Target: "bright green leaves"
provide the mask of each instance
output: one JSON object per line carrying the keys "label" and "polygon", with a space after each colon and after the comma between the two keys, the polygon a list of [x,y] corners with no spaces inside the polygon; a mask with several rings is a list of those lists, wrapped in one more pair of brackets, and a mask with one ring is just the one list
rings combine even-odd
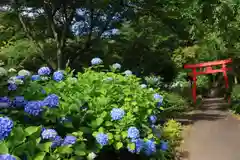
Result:
{"label": "bright green leaves", "polygon": [[135,150],[135,146],[136,148],[135,143],[130,143],[126,146],[131,150]]}
{"label": "bright green leaves", "polygon": [[7,154],[9,151],[7,145],[3,140],[1,143],[0,141],[0,154]]}
{"label": "bright green leaves", "polygon": [[54,152],[60,154],[72,154],[74,150],[69,146],[60,146],[62,147],[58,147]]}
{"label": "bright green leaves", "polygon": [[37,153],[35,157],[34,156],[33,160],[44,160],[46,153],[44,152],[41,152]]}
{"label": "bright green leaves", "polygon": [[118,142],[115,144],[115,148],[118,150],[122,148],[123,147],[123,143],[122,142]]}
{"label": "bright green leaves", "polygon": [[74,148],[74,153],[79,156],[86,156],[87,152],[86,145],[83,143],[79,143],[81,144],[77,144]]}
{"label": "bright green leaves", "polygon": [[50,148],[52,144],[52,142],[47,142],[39,144],[37,146],[42,152],[46,152],[49,153],[50,152]]}
{"label": "bright green leaves", "polygon": [[26,136],[30,136],[40,131],[41,130],[40,127],[32,126],[25,128],[25,130],[24,131]]}

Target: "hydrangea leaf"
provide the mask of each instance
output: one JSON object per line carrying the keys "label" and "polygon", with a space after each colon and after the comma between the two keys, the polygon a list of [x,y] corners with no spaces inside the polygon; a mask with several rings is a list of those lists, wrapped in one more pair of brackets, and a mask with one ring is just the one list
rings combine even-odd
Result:
{"label": "hydrangea leaf", "polygon": [[25,128],[25,130],[24,131],[26,136],[29,136],[39,131],[39,127],[33,126],[32,126]]}
{"label": "hydrangea leaf", "polygon": [[6,143],[2,142],[0,142],[0,154],[7,154],[9,151],[7,146]]}
{"label": "hydrangea leaf", "polygon": [[41,151],[49,153],[51,145],[52,145],[52,142],[44,142],[46,143],[39,144],[38,147]]}
{"label": "hydrangea leaf", "polygon": [[35,160],[44,160],[44,158],[46,154],[45,152],[40,152],[32,159]]}
{"label": "hydrangea leaf", "polygon": [[73,153],[73,149],[69,146],[62,146],[60,147],[59,147],[54,151],[55,153],[66,154],[72,154]]}
{"label": "hydrangea leaf", "polygon": [[116,145],[116,149],[118,150],[122,148],[123,147],[123,143],[121,142],[117,142]]}

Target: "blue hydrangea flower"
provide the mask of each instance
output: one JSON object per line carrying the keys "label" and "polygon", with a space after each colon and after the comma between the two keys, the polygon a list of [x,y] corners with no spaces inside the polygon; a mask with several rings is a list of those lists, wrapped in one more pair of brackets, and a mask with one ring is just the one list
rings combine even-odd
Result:
{"label": "blue hydrangea flower", "polygon": [[42,139],[49,140],[54,140],[58,134],[57,133],[54,129],[44,129],[41,134]]}
{"label": "blue hydrangea flower", "polygon": [[132,139],[136,139],[140,137],[140,133],[138,129],[135,127],[130,127],[128,130],[128,137]]}
{"label": "blue hydrangea flower", "polygon": [[60,136],[56,136],[52,142],[52,143],[51,147],[54,148],[55,148],[59,146],[61,146],[61,145],[63,141],[63,140]]}
{"label": "blue hydrangea flower", "polygon": [[41,67],[38,71],[38,75],[42,75],[40,76],[46,75],[50,75],[51,71],[49,67]]}
{"label": "blue hydrangea flower", "polygon": [[144,84],[139,85],[142,87],[140,88],[147,88],[147,86],[148,85]]}
{"label": "blue hydrangea flower", "polygon": [[163,97],[157,93],[155,93],[153,97],[154,97],[155,100],[162,103],[163,99]]}
{"label": "blue hydrangea flower", "polygon": [[112,65],[112,68],[115,69],[121,69],[121,65],[118,63],[116,63]]}
{"label": "blue hydrangea flower", "polygon": [[149,118],[149,119],[153,125],[154,124],[155,124],[157,120],[157,117],[155,115],[151,115]]}
{"label": "blue hydrangea flower", "polygon": [[63,72],[61,71],[57,71],[53,73],[53,79],[58,82],[62,80],[63,80],[64,76]]}
{"label": "blue hydrangea flower", "polygon": [[41,89],[41,93],[44,94],[46,94],[46,91],[43,89]]}
{"label": "blue hydrangea flower", "polygon": [[125,111],[123,109],[119,108],[113,108],[110,113],[112,120],[118,120],[122,119],[125,114]]}
{"label": "blue hydrangea flower", "polygon": [[162,101],[161,101],[157,103],[157,107],[163,106],[162,105]]}
{"label": "blue hydrangea flower", "polygon": [[96,141],[102,146],[104,146],[108,144],[108,135],[103,133],[98,133],[96,136]]}
{"label": "blue hydrangea flower", "polygon": [[19,76],[16,76],[17,79],[24,80],[25,76],[17,75]]}
{"label": "blue hydrangea flower", "polygon": [[17,85],[13,83],[9,83],[8,86],[8,90],[11,91],[15,91],[17,89]]}
{"label": "blue hydrangea flower", "polygon": [[143,148],[144,148],[144,143],[145,145],[144,140],[140,139],[135,139],[137,140],[132,140],[133,143],[135,143],[135,149],[133,150],[128,147],[128,151],[132,153],[140,153]]}
{"label": "blue hydrangea flower", "polygon": [[4,97],[0,97],[0,108],[7,108],[11,106],[12,104],[11,100],[7,97],[6,96]]}
{"label": "blue hydrangea flower", "polygon": [[27,102],[24,98],[23,96],[16,96],[13,101],[13,106],[16,107],[24,107],[25,106]]}
{"label": "blue hydrangea flower", "polygon": [[0,160],[16,160],[16,158],[9,154],[1,154],[0,156]]}
{"label": "blue hydrangea flower", "polygon": [[59,97],[55,94],[51,94],[49,95],[45,98],[43,102],[44,102],[44,105],[49,107],[52,108],[57,107],[59,104]]}
{"label": "blue hydrangea flower", "polygon": [[72,145],[76,143],[77,139],[75,136],[69,135],[65,137],[61,145],[64,146],[68,145]]}
{"label": "blue hydrangea flower", "polygon": [[40,115],[43,110],[43,105],[42,101],[30,101],[25,105],[24,110],[25,112],[31,115],[36,116]]}
{"label": "blue hydrangea flower", "polygon": [[149,140],[145,142],[144,147],[144,153],[149,156],[156,152],[156,144],[153,142],[155,141]]}
{"label": "blue hydrangea flower", "polygon": [[31,79],[32,81],[36,81],[41,80],[41,79],[40,75],[32,75]]}
{"label": "blue hydrangea flower", "polygon": [[132,75],[132,71],[128,70],[127,70],[123,73],[127,76],[128,76]]}
{"label": "blue hydrangea flower", "polygon": [[168,150],[168,142],[164,141],[161,141],[161,148],[160,146],[161,150],[165,151]]}
{"label": "blue hydrangea flower", "polygon": [[91,60],[91,64],[94,65],[98,65],[102,63],[103,62],[100,58],[96,57],[98,58],[94,58]]}
{"label": "blue hydrangea flower", "polygon": [[0,117],[0,141],[6,139],[4,138],[8,137],[12,130],[13,126],[13,121],[7,117]]}

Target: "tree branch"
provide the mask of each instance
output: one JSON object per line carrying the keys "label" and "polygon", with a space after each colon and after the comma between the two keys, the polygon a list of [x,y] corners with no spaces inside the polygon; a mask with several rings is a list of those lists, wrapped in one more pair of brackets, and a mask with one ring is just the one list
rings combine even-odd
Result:
{"label": "tree branch", "polygon": [[[80,53],[85,53],[91,46],[92,42],[100,38],[102,35],[107,29],[112,20],[112,18],[114,14],[115,13],[112,13],[108,15],[106,22],[104,26],[97,36],[97,38],[96,36],[93,40],[92,37],[92,31],[93,27],[94,27],[93,25],[89,26],[92,27],[92,28],[90,28],[90,32],[88,36],[88,38],[83,49],[77,51],[75,55],[74,55],[75,57],[73,58],[75,62],[76,61],[78,60],[80,56],[79,53],[82,52]],[[91,15],[92,19],[93,21],[93,18]]]}

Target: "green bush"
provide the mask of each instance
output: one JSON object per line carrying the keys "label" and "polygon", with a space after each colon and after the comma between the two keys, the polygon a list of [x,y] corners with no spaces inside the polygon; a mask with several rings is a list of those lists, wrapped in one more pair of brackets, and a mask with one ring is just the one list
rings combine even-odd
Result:
{"label": "green bush", "polygon": [[231,94],[231,98],[232,102],[231,107],[232,111],[237,114],[240,114],[240,85],[237,85],[233,86],[233,88]]}
{"label": "green bush", "polygon": [[168,159],[174,159],[175,154],[173,153],[176,153],[176,147],[180,146],[182,139],[182,134],[181,136],[182,127],[180,123],[172,119],[168,121],[163,125],[163,132],[162,137],[168,141],[170,146],[171,150],[169,150]]}
{"label": "green bush", "polygon": [[[23,70],[19,71],[17,76],[6,86],[2,86],[11,90],[7,96],[0,98],[0,102],[9,105],[1,107],[0,128],[3,134],[0,133],[1,142],[0,145],[0,154],[10,154],[19,158],[36,159],[40,160],[57,159],[73,159],[85,158],[92,159],[100,153],[112,147],[115,153],[119,153],[123,150],[127,150],[131,152],[145,157],[159,159],[166,159],[169,155],[172,149],[168,142],[168,138],[160,137],[156,132],[163,132],[155,124],[165,118],[165,111],[184,105],[184,101],[178,100],[181,103],[176,104],[177,100],[171,97],[169,93],[162,92],[162,97],[157,90],[146,88],[141,85],[141,80],[128,71],[120,73],[117,65],[111,67],[113,71],[104,72],[100,71],[102,66],[93,64],[93,67],[87,69],[82,73],[73,76],[72,71],[68,68],[64,71],[55,71],[53,75],[49,75],[49,68],[45,67],[40,68],[37,75],[29,76],[30,72]],[[15,84],[16,80],[24,82]]]}

